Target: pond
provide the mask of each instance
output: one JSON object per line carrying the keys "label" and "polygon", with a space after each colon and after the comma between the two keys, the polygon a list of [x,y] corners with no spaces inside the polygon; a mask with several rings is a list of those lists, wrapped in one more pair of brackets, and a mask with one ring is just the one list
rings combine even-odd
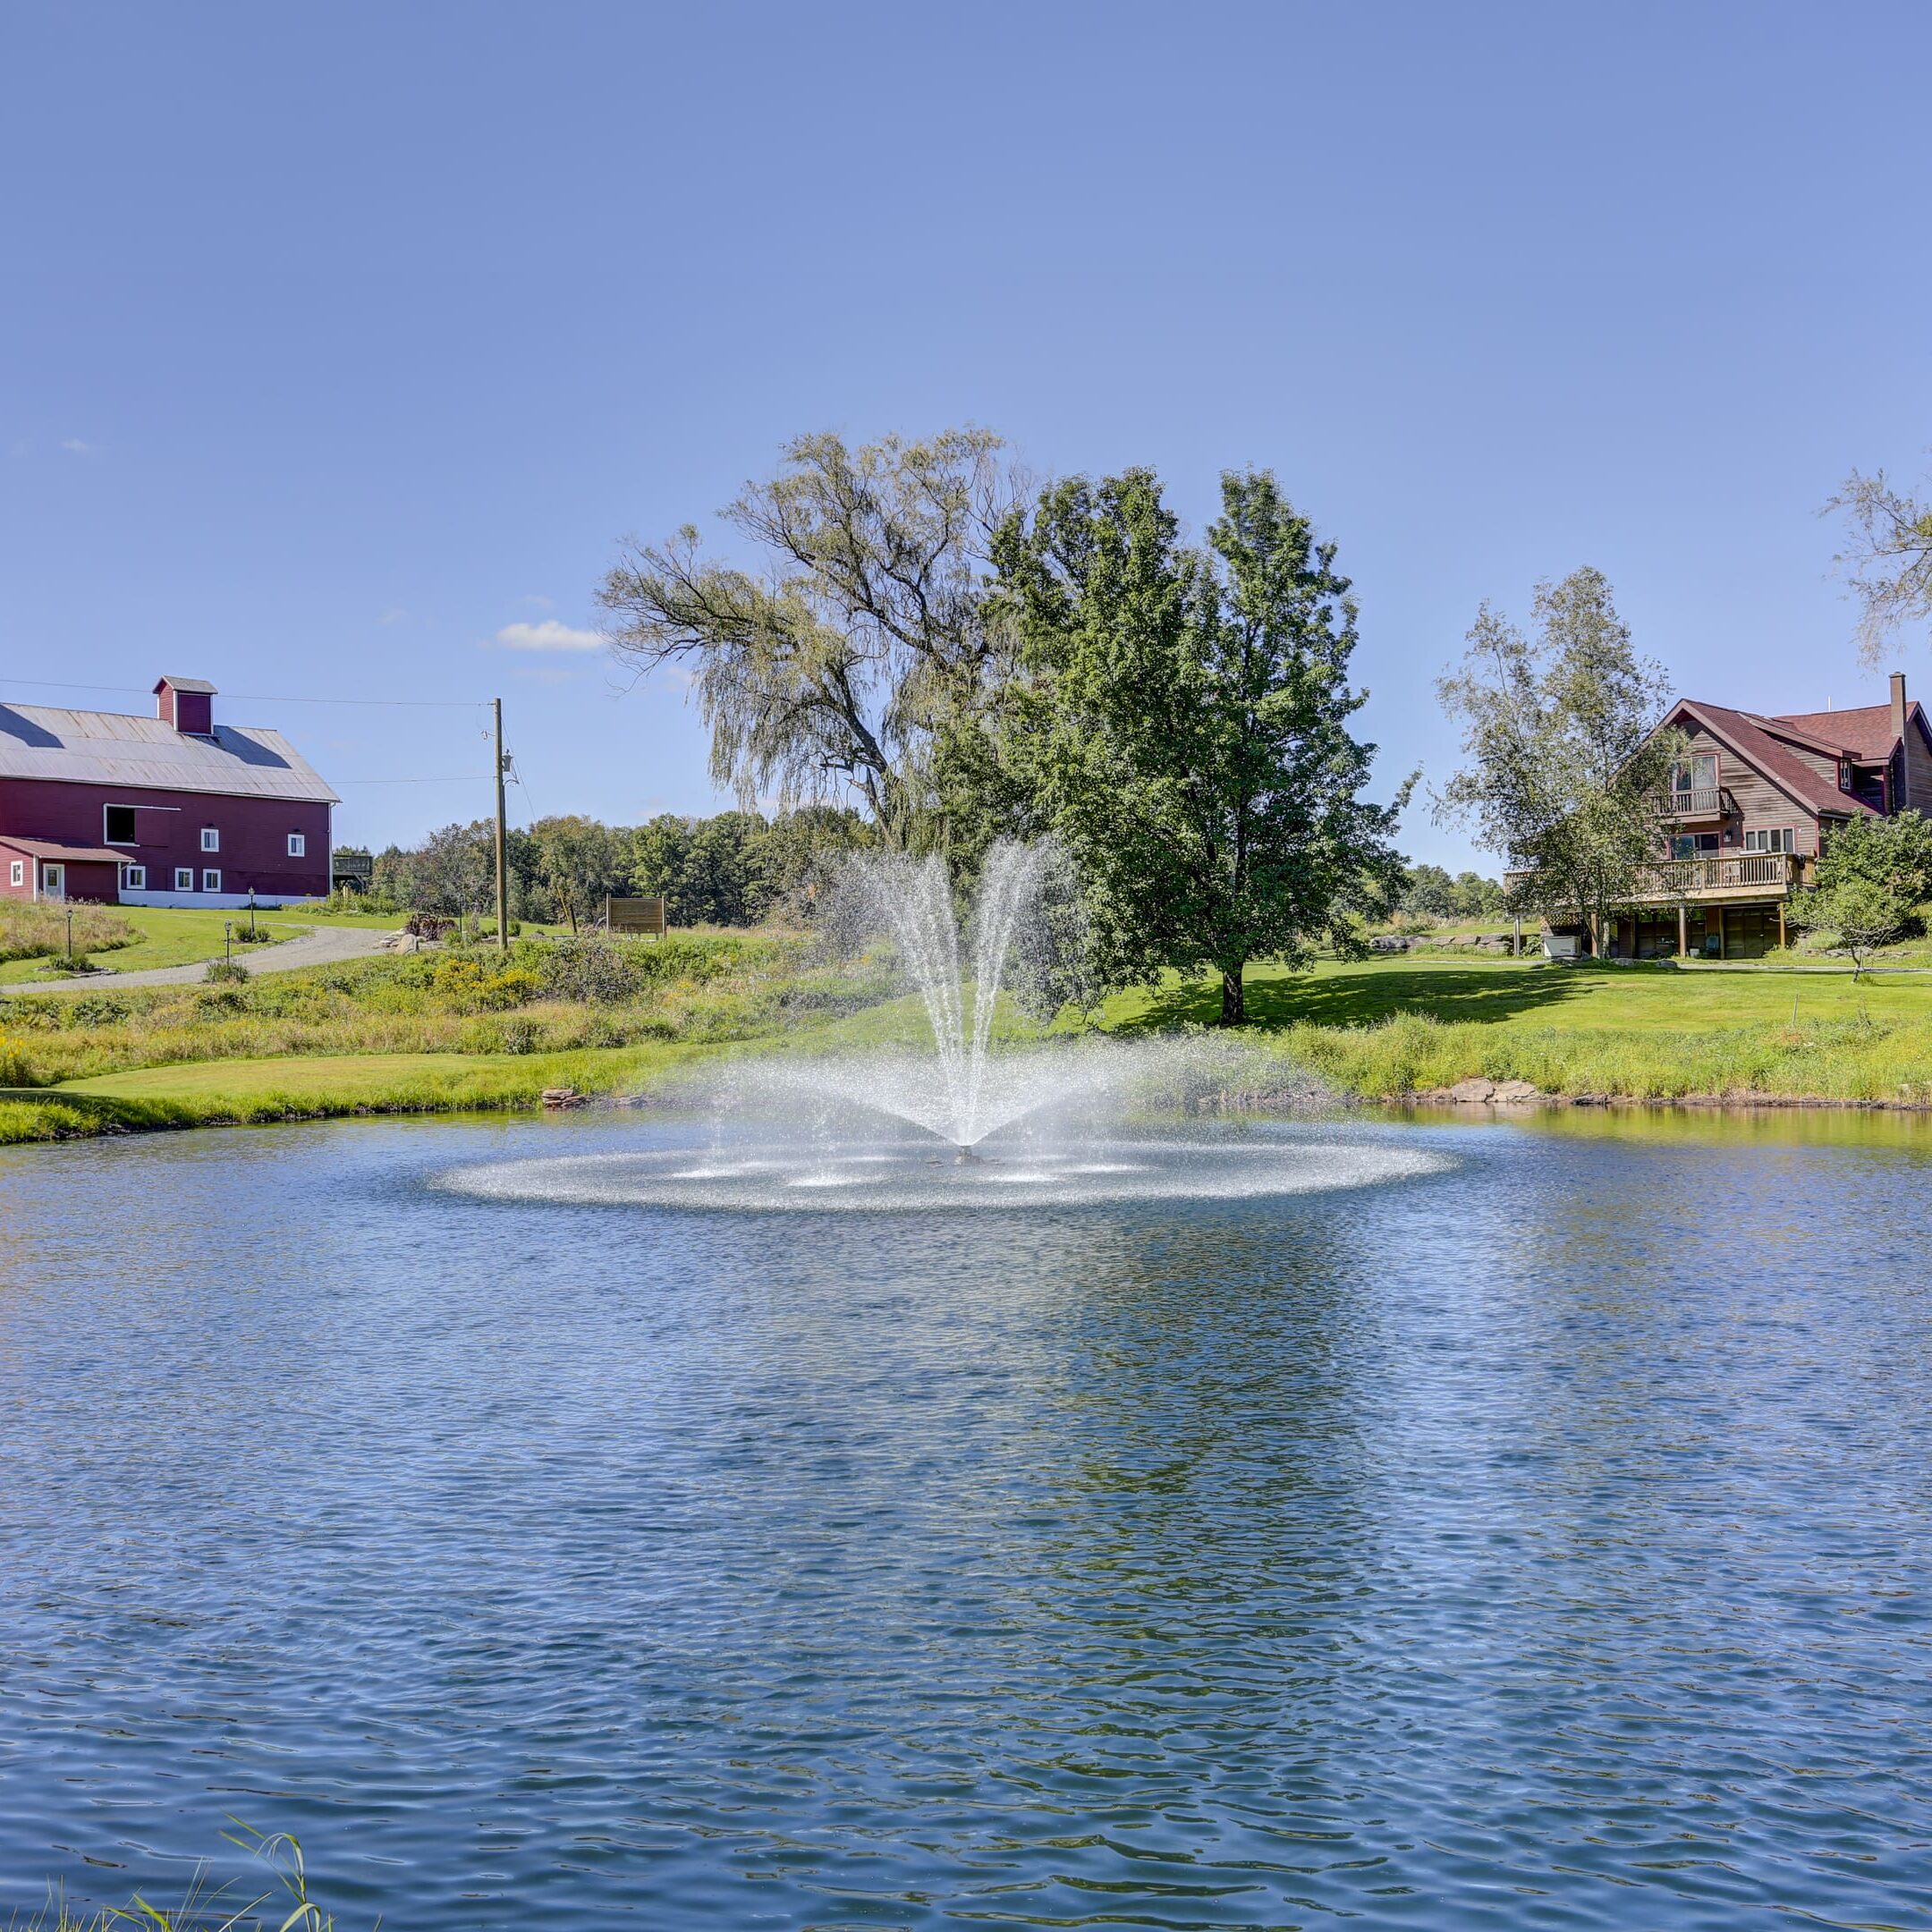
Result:
{"label": "pond", "polygon": [[1932,1139],[1913,1122],[1833,1118],[1655,1120],[1554,1120],[1220,1128],[1228,1158],[1333,1171],[1334,1184],[1165,1199],[1121,1191],[838,1212],[447,1184],[505,1162],[682,1148],[692,1130],[633,1117],[335,1123],[90,1143],[0,1154],[0,1918],[61,1879],[75,1900],[177,1897],[199,1860],[241,1873],[228,1820],[295,1833],[343,1929],[607,1925],[1663,1928],[1932,1924],[1932,1327],[1927,1209]]}

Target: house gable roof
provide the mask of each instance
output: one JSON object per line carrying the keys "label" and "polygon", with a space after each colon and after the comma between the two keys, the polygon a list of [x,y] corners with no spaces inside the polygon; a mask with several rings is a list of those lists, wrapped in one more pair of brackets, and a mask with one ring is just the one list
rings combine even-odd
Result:
{"label": "house gable roof", "polygon": [[220,725],[206,735],[183,733],[164,720],[117,713],[0,704],[0,778],[89,784],[107,788],[157,790],[336,804],[338,796],[278,732],[264,728]]}
{"label": "house gable roof", "polygon": [[[1834,749],[1841,754],[1860,762],[1878,762],[1890,757],[1899,742],[1889,704],[1823,713],[1788,715],[1769,719],[1772,724],[1790,728]],[[1917,724],[1922,734],[1928,730],[1919,702],[1912,700],[1908,708],[1908,721]]]}
{"label": "house gable roof", "polygon": [[[1781,735],[1809,740],[1809,733],[1793,728],[1780,733],[1791,722],[1767,718],[1700,701],[1682,699],[1674,708],[1668,723],[1688,714],[1801,808],[1817,815],[1849,818],[1857,815],[1879,816],[1871,806],[1843,792],[1808,767],[1780,740]],[[1811,747],[1835,758],[1841,754],[1837,747],[1811,740]]]}

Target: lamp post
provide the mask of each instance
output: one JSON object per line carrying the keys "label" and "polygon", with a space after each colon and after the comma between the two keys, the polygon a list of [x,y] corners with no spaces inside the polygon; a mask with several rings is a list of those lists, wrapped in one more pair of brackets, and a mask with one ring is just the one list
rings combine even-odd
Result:
{"label": "lamp post", "polygon": [[65,909],[66,937],[66,962],[71,966],[73,959],[73,910],[71,904]]}
{"label": "lamp post", "polygon": [[225,964],[232,964],[232,943],[233,920],[225,920]]}
{"label": "lamp post", "polygon": [[247,936],[250,943],[256,943],[258,938],[256,924],[256,896],[254,885],[250,884],[249,890],[247,907],[249,917],[249,928]]}

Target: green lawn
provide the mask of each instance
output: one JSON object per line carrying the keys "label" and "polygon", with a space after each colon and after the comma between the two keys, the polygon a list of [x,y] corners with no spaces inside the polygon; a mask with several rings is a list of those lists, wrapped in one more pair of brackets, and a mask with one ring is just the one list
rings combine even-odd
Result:
{"label": "green lawn", "polygon": [[[247,915],[213,910],[125,907],[111,909],[144,936],[130,945],[93,953],[92,964],[113,973],[187,965],[221,953],[225,922],[233,922],[238,931],[246,928]],[[258,922],[263,944],[292,938],[311,922],[292,923],[289,915],[279,913],[273,918],[260,916]],[[30,983],[43,978],[34,959],[0,962],[0,984]],[[253,949],[237,941],[233,949],[238,954]]]}
{"label": "green lawn", "polygon": [[[1649,965],[1556,965],[1534,959],[1416,959],[1400,955],[1354,962],[1321,962],[1307,974],[1264,965],[1249,969],[1247,1002],[1250,1024],[1270,1030],[1291,1025],[1362,1026],[1403,1013],[1421,1013],[1445,1022],[1526,1020],[1562,1030],[1614,1028],[1690,1031],[1752,1023],[1791,1022],[1794,1000],[1800,1020],[1848,1018],[1864,1012],[1875,1019],[1932,1017],[1932,978],[1878,978],[1855,986],[1849,970],[1775,972],[1745,967]],[[1157,995],[1129,993],[1108,1002],[1105,1020],[1110,1030],[1130,1032],[1187,1022],[1213,1023],[1219,1013],[1218,980],[1172,984]]]}

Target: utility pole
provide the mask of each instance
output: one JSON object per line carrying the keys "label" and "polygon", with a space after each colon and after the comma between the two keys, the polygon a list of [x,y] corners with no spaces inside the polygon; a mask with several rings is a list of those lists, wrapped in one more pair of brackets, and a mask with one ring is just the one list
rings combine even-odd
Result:
{"label": "utility pole", "polygon": [[495,857],[496,864],[496,907],[499,953],[507,953],[509,947],[508,926],[506,813],[502,700],[498,698],[492,699],[495,738],[496,806]]}

